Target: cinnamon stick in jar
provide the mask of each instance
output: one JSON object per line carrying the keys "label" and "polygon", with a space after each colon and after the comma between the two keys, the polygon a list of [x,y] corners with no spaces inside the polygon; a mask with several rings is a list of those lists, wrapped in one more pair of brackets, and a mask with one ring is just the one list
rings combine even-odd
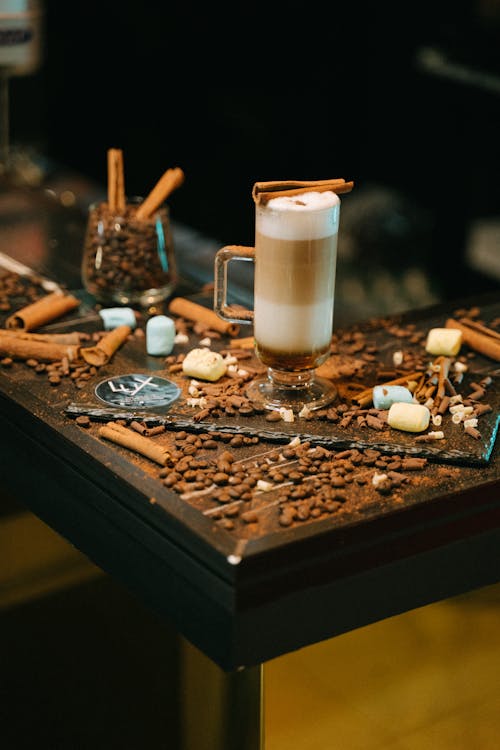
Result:
{"label": "cinnamon stick in jar", "polygon": [[160,179],[138,208],[136,212],[136,219],[143,220],[151,217],[172,192],[184,182],[184,171],[178,167],[166,170]]}
{"label": "cinnamon stick in jar", "polygon": [[107,152],[108,174],[108,205],[110,212],[114,213],[119,212],[123,212],[125,208],[125,197],[124,174],[123,154],[122,150],[117,148],[110,148]]}
{"label": "cinnamon stick in jar", "polygon": [[237,336],[240,330],[240,326],[238,324],[222,319],[214,311],[199,304],[182,297],[176,297],[170,301],[168,308],[169,312],[183,318],[202,324],[208,329],[215,330],[233,337]]}
{"label": "cinnamon stick in jar", "polygon": [[56,291],[22,308],[7,318],[6,323],[6,327],[12,329],[21,329],[27,332],[37,328],[62,316],[80,305],[80,300],[72,295]]}
{"label": "cinnamon stick in jar", "polygon": [[127,325],[122,325],[114,329],[107,334],[94,346],[81,348],[81,356],[88,364],[99,367],[107,364],[113,355],[125,341],[132,331],[131,327]]}

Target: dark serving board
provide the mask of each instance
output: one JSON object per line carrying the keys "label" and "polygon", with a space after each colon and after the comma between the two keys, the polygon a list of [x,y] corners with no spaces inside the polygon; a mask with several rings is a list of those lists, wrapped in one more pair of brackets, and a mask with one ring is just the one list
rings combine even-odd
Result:
{"label": "dark serving board", "polygon": [[[294,422],[269,423],[264,416],[256,414],[239,418],[222,416],[215,421],[209,417],[198,423],[191,420],[197,410],[186,406],[182,398],[166,409],[121,410],[121,417],[142,419],[151,424],[163,424],[169,429],[187,429],[193,432],[220,431],[238,434],[257,435],[266,441],[283,444],[297,436],[303,441],[337,450],[352,448],[372,448],[394,454],[402,453],[459,465],[485,465],[490,459],[500,423],[500,391],[499,384],[500,364],[476,354],[470,361],[469,368],[457,390],[464,397],[474,389],[469,385],[489,374],[493,379],[483,403],[491,405],[491,411],[481,416],[478,427],[480,438],[475,438],[465,433],[462,425],[453,425],[450,414],[445,414],[441,427],[430,426],[426,432],[439,429],[445,433],[445,439],[427,443],[416,441],[414,434],[388,428],[380,431],[357,426],[354,422],[343,428],[325,421],[296,417]],[[99,375],[105,377],[137,372],[149,374],[153,372],[180,384],[187,379],[182,376],[169,375],[161,358],[146,357],[144,340],[130,342]],[[386,325],[377,327],[376,321],[356,326],[356,330],[364,331],[368,341],[377,347],[377,361],[387,368],[391,367],[393,352],[404,347],[406,352],[417,351],[422,346],[408,344],[389,333]],[[120,416],[120,410],[109,409],[95,396],[95,380],[67,402],[66,413],[70,416],[87,413],[97,420],[106,421]],[[418,310],[416,314],[395,316],[394,322],[403,324],[407,319],[416,325],[416,330],[426,331],[430,328],[443,326],[448,315],[432,309],[426,313]],[[500,316],[500,302],[482,307],[487,322]],[[368,364],[365,369],[364,384],[369,385],[378,383]],[[198,345],[199,338],[192,336],[188,344],[176,351],[187,350]],[[222,343],[214,342],[214,348],[228,345],[227,340]]]}

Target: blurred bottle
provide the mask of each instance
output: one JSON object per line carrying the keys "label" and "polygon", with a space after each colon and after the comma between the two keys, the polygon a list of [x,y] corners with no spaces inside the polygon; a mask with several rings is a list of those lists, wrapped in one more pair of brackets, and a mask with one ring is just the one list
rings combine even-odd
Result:
{"label": "blurred bottle", "polygon": [[32,183],[36,174],[30,166],[29,156],[12,148],[10,128],[10,97],[9,85],[11,77],[31,75],[40,68],[43,52],[43,8],[40,0],[0,0],[0,177],[8,183]]}

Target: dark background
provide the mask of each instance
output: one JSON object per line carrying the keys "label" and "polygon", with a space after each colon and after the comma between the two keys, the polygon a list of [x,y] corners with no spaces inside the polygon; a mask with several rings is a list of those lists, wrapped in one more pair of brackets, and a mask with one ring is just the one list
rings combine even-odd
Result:
{"label": "dark background", "polygon": [[450,298],[499,284],[497,277],[474,273],[465,260],[468,232],[475,219],[499,215],[500,200],[498,173],[500,142],[500,5],[493,0],[400,4],[347,2],[309,8],[303,3],[287,3],[286,11],[252,4],[242,7],[182,2],[63,3],[45,0],[45,53],[39,73],[12,81],[12,137],[35,141],[46,156],[105,185],[107,148],[120,147],[124,151],[127,194],[146,194],[167,167],[182,166],[187,180],[169,199],[173,217],[222,243],[254,244],[252,185],[257,180],[344,178],[355,182],[354,191],[343,198],[341,253],[360,270],[381,267],[394,272],[416,264],[437,288],[439,298]]}

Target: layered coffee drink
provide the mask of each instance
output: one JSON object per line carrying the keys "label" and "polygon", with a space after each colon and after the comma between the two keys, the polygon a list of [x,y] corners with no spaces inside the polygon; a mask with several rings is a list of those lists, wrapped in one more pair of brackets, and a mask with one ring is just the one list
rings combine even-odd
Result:
{"label": "layered coffee drink", "polygon": [[[333,326],[336,256],[340,209],[339,193],[349,192],[354,184],[341,179],[306,182],[283,181],[255,183],[252,193],[254,199],[256,215],[254,247],[227,245],[216,253],[214,267],[214,309],[221,318],[237,323],[253,323],[256,353],[267,369],[267,375],[256,378],[249,383],[246,393],[253,404],[271,410],[291,410],[303,416],[306,406],[309,411],[324,407],[337,398],[337,390],[332,381],[317,376],[315,370],[329,357]],[[227,292],[228,264],[234,260],[251,260],[255,263],[254,286],[254,310],[238,310],[228,303]]]}
{"label": "layered coffee drink", "polygon": [[294,372],[313,370],[328,357],[332,337],[336,259],[340,206],[340,200],[336,192],[322,192],[306,192],[300,195],[278,197],[256,208],[254,307],[254,332],[258,356],[265,365],[276,370]]}

